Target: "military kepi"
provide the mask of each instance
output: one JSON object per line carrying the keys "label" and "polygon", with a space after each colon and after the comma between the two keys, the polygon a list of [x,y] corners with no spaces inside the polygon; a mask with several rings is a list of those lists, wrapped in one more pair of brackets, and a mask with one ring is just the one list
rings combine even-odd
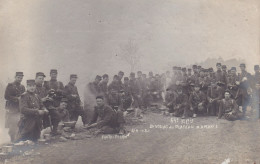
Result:
{"label": "military kepi", "polygon": [[27,80],[27,85],[35,85],[35,80],[31,79],[29,80]]}
{"label": "military kepi", "polygon": [[51,68],[50,73],[56,73],[57,75],[57,72],[58,74],[57,69],[52,69]]}
{"label": "military kepi", "polygon": [[24,72],[16,72],[16,76],[24,76],[23,73]]}
{"label": "military kepi", "polygon": [[240,67],[245,67],[245,65],[246,64],[242,63],[241,62]]}
{"label": "military kepi", "polygon": [[37,72],[36,75],[36,77],[41,76],[46,77],[44,73],[42,72]]}
{"label": "military kepi", "polygon": [[72,74],[71,73],[70,78],[78,78],[76,74]]}

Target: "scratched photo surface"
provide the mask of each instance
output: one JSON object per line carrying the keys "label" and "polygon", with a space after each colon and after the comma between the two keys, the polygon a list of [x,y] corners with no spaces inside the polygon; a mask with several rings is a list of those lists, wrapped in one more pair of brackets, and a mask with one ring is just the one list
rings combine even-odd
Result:
{"label": "scratched photo surface", "polygon": [[[124,111],[125,125],[124,134],[96,134],[93,129],[87,130],[82,117],[78,118],[75,129],[61,130],[62,134],[51,136],[52,128],[46,128],[41,131],[40,141],[34,143],[28,142],[11,142],[6,124],[6,101],[5,94],[8,83],[13,83],[17,72],[23,72],[24,76],[21,83],[26,89],[27,79],[35,79],[36,72],[43,72],[46,76],[44,81],[50,81],[50,70],[55,68],[58,72],[58,80],[65,86],[70,84],[70,74],[76,74],[78,78],[76,84],[82,109],[85,113],[88,124],[93,116],[96,97],[88,89],[88,84],[94,81],[97,75],[108,74],[109,78],[108,86],[119,71],[124,71],[124,77],[130,77],[130,73],[134,72],[136,78],[139,70],[149,78],[149,72],[153,72],[153,76],[159,73],[161,80],[168,70],[173,80],[173,66],[190,69],[194,65],[207,69],[212,67],[216,71],[216,62],[227,66],[227,71],[236,66],[237,73],[242,74],[240,67],[241,62],[246,65],[246,71],[254,77],[255,73],[254,66],[260,64],[260,30],[260,0],[254,0],[87,0],[0,0],[0,148],[0,163],[36,163],[49,164],[90,163],[94,164],[107,163],[151,164],[164,163],[221,164],[244,163],[260,163],[260,132],[259,109],[259,88],[255,88],[256,80],[250,89],[250,101],[245,108],[246,112],[242,119],[230,121],[224,118],[217,119],[218,115],[211,116],[198,114],[196,118],[190,116],[182,119],[182,115],[178,117],[168,112],[166,84],[161,88],[161,103],[155,105],[151,102],[146,109],[143,89],[141,98],[132,95],[130,99],[132,112]],[[191,96],[189,92],[187,99],[183,99],[188,105]],[[242,106],[238,104],[238,110],[243,111]],[[225,86],[220,86],[225,94]],[[10,152],[6,152],[9,147],[13,148]],[[220,104],[214,106],[219,109]],[[241,90],[242,100],[244,95]]]}

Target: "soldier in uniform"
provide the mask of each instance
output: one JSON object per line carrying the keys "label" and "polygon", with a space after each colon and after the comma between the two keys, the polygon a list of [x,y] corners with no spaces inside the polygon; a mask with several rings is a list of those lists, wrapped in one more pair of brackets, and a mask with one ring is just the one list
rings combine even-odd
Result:
{"label": "soldier in uniform", "polygon": [[214,116],[216,116],[218,113],[219,104],[219,100],[221,100],[222,99],[224,94],[222,93],[224,92],[223,87],[224,84],[220,82],[216,83],[212,82],[211,84],[212,85],[208,87],[207,95],[208,107],[207,106],[208,110],[208,114]]}
{"label": "soldier in uniform", "polygon": [[254,76],[254,83],[256,84],[260,82],[260,72],[259,65],[255,65],[254,68],[255,73]]}
{"label": "soldier in uniform", "polygon": [[[119,71],[118,75],[119,81],[118,81],[120,86],[122,86],[123,85],[122,80],[124,76],[124,72],[120,71]],[[121,88],[122,90],[122,87]]]}
{"label": "soldier in uniform", "polygon": [[16,72],[15,79],[13,83],[9,83],[6,88],[5,92],[6,106],[5,105],[6,110],[5,127],[10,129],[9,130],[8,133],[12,142],[13,142],[17,139],[16,138],[18,131],[18,122],[20,114],[19,105],[19,100],[21,95],[25,92],[25,88],[21,83],[23,79],[23,72]]}
{"label": "soldier in uniform", "polygon": [[57,82],[57,77],[58,73],[56,69],[51,69],[50,72],[50,77],[51,77],[50,81],[46,81],[44,84],[44,88],[45,87],[47,92],[52,89],[54,89],[56,91],[61,90],[59,91],[63,91],[64,90],[64,86],[62,82],[58,81]]}
{"label": "soldier in uniform", "polygon": [[100,94],[101,90],[100,85],[99,85],[102,79],[101,76],[97,75],[94,81],[95,82],[89,83],[89,88],[92,94],[96,96]]}
{"label": "soldier in uniform", "polygon": [[98,95],[102,94],[101,89],[99,84],[101,80],[101,77],[98,75],[96,76],[94,81],[87,84],[84,90],[84,109],[85,111],[89,111],[93,109],[96,103],[96,99],[95,99]]}
{"label": "soldier in uniform", "polygon": [[220,101],[218,117],[219,120],[223,115],[224,117],[224,118],[230,121],[235,121],[233,120],[241,119],[243,116],[242,112],[240,112],[237,104],[235,100],[231,98],[231,93],[227,90],[226,89],[225,93],[224,97],[226,97]]}
{"label": "soldier in uniform", "polygon": [[70,77],[70,81],[65,87],[64,91],[65,95],[68,100],[68,108],[71,122],[72,121],[77,121],[79,116],[83,117],[82,118],[82,121],[84,125],[87,123],[86,120],[86,114],[84,110],[83,112],[82,105],[79,94],[78,93],[77,87],[75,85],[76,82],[78,77],[77,76],[76,74],[71,74]]}
{"label": "soldier in uniform", "polygon": [[122,88],[122,85],[120,84],[118,75],[114,75],[113,80],[109,85],[108,88],[109,95],[110,94],[112,90],[118,93],[119,93]]}
{"label": "soldier in uniform", "polygon": [[182,86],[178,85],[173,104],[173,116],[177,117],[181,117],[182,115],[182,118],[185,118],[185,112],[189,106],[188,101],[188,97],[183,91],[183,90]]}
{"label": "soldier in uniform", "polygon": [[207,70],[202,68],[200,72],[199,81],[199,83],[201,87],[201,91],[203,91],[206,95],[207,93],[208,87],[210,86],[211,82],[210,78],[207,76]]}
{"label": "soldier in uniform", "polygon": [[194,86],[194,90],[191,94],[189,98],[190,108],[189,107],[190,111],[188,109],[186,113],[185,111],[185,116],[189,115],[194,117],[194,119],[197,115],[198,114],[206,114],[207,112],[206,104],[207,98],[205,94],[205,93],[200,90],[201,89],[199,84],[195,84]]}
{"label": "soldier in uniform", "polygon": [[116,133],[123,134],[124,132],[124,125],[125,121],[124,119],[123,112],[121,111],[117,111],[113,110],[110,106],[105,105],[104,100],[102,96],[97,96],[96,100],[97,102],[97,106],[95,106],[93,117],[92,119],[86,128],[88,129],[92,128],[96,128],[100,131],[97,132],[104,134],[112,134]]}
{"label": "soldier in uniform", "polygon": [[215,81],[218,82],[224,83],[225,85],[224,84],[223,89],[226,84],[226,81],[225,83],[226,78],[222,70],[221,63],[218,63],[216,64],[217,70],[215,73],[214,78],[215,76]]}
{"label": "soldier in uniform", "polygon": [[43,85],[45,76],[44,73],[40,72],[37,72],[36,75],[35,81],[36,85],[36,89],[35,93],[41,98],[41,100],[48,95],[47,94],[45,87]]}
{"label": "soldier in uniform", "polygon": [[19,123],[19,127],[18,140],[23,140],[21,141],[28,140],[36,141],[40,138],[40,134],[42,129],[42,116],[48,114],[48,111],[43,105],[40,98],[35,92],[36,89],[35,80],[27,80],[27,92],[21,95],[20,103],[19,105],[21,113],[21,115]]}
{"label": "soldier in uniform", "polygon": [[175,94],[171,88],[167,88],[166,91],[165,101],[165,105],[168,109],[168,113],[173,113],[174,111],[174,107],[173,109],[175,100]]}
{"label": "soldier in uniform", "polygon": [[58,114],[59,118],[59,122],[68,122],[69,120],[69,112],[67,108],[68,101],[67,98],[62,98],[59,106],[57,109]]}
{"label": "soldier in uniform", "polygon": [[188,75],[187,73],[188,77],[190,77],[192,76],[192,69],[190,68],[188,68]]}
{"label": "soldier in uniform", "polygon": [[253,84],[252,88],[253,86],[253,104],[252,104],[254,108],[257,112],[258,114],[259,119],[260,117],[260,112],[259,108],[260,110],[259,105],[260,101],[259,97],[260,91],[260,76],[259,65],[255,65],[254,68],[255,73],[253,79],[254,80]]}
{"label": "soldier in uniform", "polygon": [[102,81],[98,84],[100,89],[100,94],[103,95],[105,103],[107,103],[108,95],[108,88],[109,76],[106,74],[105,74],[101,77],[103,78]]}
{"label": "soldier in uniform", "polygon": [[152,96],[152,101],[155,103],[161,103],[162,101],[162,95],[163,87],[161,83],[160,78],[158,74],[156,74],[154,78],[152,80],[149,86],[149,90]]}
{"label": "soldier in uniform", "polygon": [[197,65],[193,65],[192,67],[193,71],[193,75],[191,77],[191,83],[196,84],[194,83],[199,83],[199,75],[197,67]]}
{"label": "soldier in uniform", "polygon": [[124,100],[122,101],[124,101],[123,106],[124,110],[125,109],[131,108],[130,107],[133,101],[132,99],[130,87],[129,83],[129,79],[128,77],[124,77],[123,90],[124,91],[122,96]]}
{"label": "soldier in uniform", "polygon": [[231,97],[234,99],[236,97],[238,90],[239,78],[236,73],[236,67],[232,67],[230,71],[231,71],[229,76],[227,76],[227,87],[231,94]]}
{"label": "soldier in uniform", "polygon": [[130,78],[129,82],[130,92],[133,99],[133,106],[136,110],[136,116],[140,114],[137,114],[138,112],[142,107],[142,100],[141,102],[142,91],[141,86],[136,82],[135,73],[131,72],[133,73],[130,73]]}
{"label": "soldier in uniform", "polygon": [[241,65],[240,63],[241,74],[239,78],[239,83],[240,81],[238,93],[236,97],[237,100],[238,98],[237,104],[240,106],[242,106],[243,114],[245,115],[246,110],[248,105],[249,105],[250,101],[250,95],[252,90],[251,88],[252,82],[252,78],[251,74],[246,71],[246,66],[243,62]]}

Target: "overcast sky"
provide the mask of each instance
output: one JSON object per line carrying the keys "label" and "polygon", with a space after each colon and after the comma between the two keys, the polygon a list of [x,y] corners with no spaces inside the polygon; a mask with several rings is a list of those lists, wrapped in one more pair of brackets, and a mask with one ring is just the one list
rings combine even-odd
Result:
{"label": "overcast sky", "polygon": [[62,79],[67,80],[70,73],[78,73],[82,80],[86,81],[87,77],[92,79],[96,74],[111,73],[117,73],[118,70],[129,71],[129,65],[120,58],[120,45],[125,45],[130,38],[138,47],[138,54],[142,55],[141,62],[141,69],[146,71],[151,70],[163,70],[168,62],[188,64],[202,61],[209,57],[221,57],[225,59],[236,58],[245,59],[247,63],[253,65],[260,62],[259,55],[259,7],[258,0],[54,0],[0,0],[0,41],[1,69],[2,81],[11,81],[15,71],[22,71],[26,74],[25,78],[34,78],[35,72],[42,71],[48,74],[51,68],[57,68]]}

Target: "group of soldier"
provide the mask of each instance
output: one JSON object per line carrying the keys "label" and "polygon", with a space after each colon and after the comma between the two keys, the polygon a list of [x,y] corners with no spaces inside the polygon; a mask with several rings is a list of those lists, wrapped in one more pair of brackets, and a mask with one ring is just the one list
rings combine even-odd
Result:
{"label": "group of soldier", "polygon": [[[40,138],[41,130],[50,126],[52,135],[59,135],[58,126],[60,122],[77,121],[80,115],[83,123],[86,129],[97,128],[100,133],[124,133],[124,113],[134,112],[136,117],[141,117],[141,113],[155,105],[168,107],[165,114],[183,118],[190,117],[197,117],[197,115],[211,115],[219,118],[223,117],[228,120],[244,119],[248,105],[259,112],[260,73],[258,64],[254,66],[255,73],[252,75],[246,71],[246,64],[240,64],[241,73],[236,73],[236,67],[231,67],[228,71],[227,66],[216,63],[216,71],[212,68],[205,69],[200,66],[194,65],[188,69],[174,66],[172,72],[168,71],[164,74],[157,74],[153,75],[153,72],[149,72],[148,76],[140,71],[137,72],[137,78],[133,71],[128,78],[122,71],[113,76],[113,80],[109,84],[109,75],[105,74],[102,76],[97,75],[94,81],[89,83],[86,87],[84,93],[84,106],[81,100],[76,85],[77,75],[71,73],[69,83],[64,87],[63,83],[57,80],[58,71],[53,68],[50,72],[50,81],[44,81],[45,75],[43,72],[36,73],[35,79],[27,80],[26,90],[21,83],[23,79],[23,72],[16,72],[14,83],[9,83],[5,91],[6,107],[6,128],[9,128],[9,134],[12,142],[23,140],[31,140],[35,141]],[[92,117],[89,122],[87,117],[90,110],[93,112]]]}

